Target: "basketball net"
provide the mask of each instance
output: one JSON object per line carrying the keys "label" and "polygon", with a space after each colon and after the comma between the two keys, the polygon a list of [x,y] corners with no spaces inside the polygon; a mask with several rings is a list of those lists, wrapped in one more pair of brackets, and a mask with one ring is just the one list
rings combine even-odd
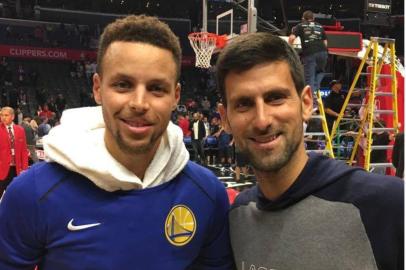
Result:
{"label": "basketball net", "polygon": [[191,33],[188,37],[191,45],[196,55],[196,59],[195,66],[202,68],[207,68],[211,67],[210,62],[212,54],[216,46],[217,39],[217,35],[212,33],[202,32],[197,32],[195,33]]}

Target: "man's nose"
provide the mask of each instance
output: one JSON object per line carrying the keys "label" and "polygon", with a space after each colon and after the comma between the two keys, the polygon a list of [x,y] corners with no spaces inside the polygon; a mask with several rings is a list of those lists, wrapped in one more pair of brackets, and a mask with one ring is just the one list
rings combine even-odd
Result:
{"label": "man's nose", "polygon": [[132,94],[131,99],[129,103],[131,109],[136,111],[137,112],[142,113],[148,110],[149,106],[147,98],[147,94],[148,94],[146,87],[143,85],[138,85],[135,90]]}
{"label": "man's nose", "polygon": [[256,102],[256,114],[254,118],[253,123],[254,128],[260,131],[266,130],[271,124],[272,120],[272,117],[270,112],[271,108],[268,108],[270,107],[266,105],[266,103],[261,100]]}

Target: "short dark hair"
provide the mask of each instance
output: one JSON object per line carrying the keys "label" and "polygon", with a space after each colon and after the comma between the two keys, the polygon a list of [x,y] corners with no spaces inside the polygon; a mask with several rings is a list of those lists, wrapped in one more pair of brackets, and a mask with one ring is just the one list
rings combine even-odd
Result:
{"label": "short dark hair", "polygon": [[338,84],[342,84],[340,80],[332,80],[329,84],[329,85],[331,89],[334,85]]}
{"label": "short dark hair", "polygon": [[311,21],[314,20],[314,15],[312,11],[308,10],[307,10],[303,13],[302,18],[307,21]]}
{"label": "short dark hair", "polygon": [[226,104],[225,79],[229,72],[233,71],[238,73],[246,71],[255,66],[260,64],[281,61],[288,63],[291,75],[294,82],[297,93],[300,95],[305,85],[303,71],[303,67],[297,54],[291,46],[285,41],[279,37],[268,33],[250,33],[235,38],[232,43],[226,46],[219,56],[216,64],[217,74],[217,80],[219,91],[223,99],[225,106]]}
{"label": "short dark hair", "polygon": [[100,38],[99,43],[97,57],[97,72],[102,75],[102,62],[107,49],[113,42],[117,41],[140,42],[149,44],[160,48],[169,50],[172,54],[176,65],[176,81],[178,81],[180,76],[181,60],[182,53],[178,37],[174,34],[167,24],[161,21],[157,18],[144,15],[131,15],[124,18],[118,19],[106,26]]}

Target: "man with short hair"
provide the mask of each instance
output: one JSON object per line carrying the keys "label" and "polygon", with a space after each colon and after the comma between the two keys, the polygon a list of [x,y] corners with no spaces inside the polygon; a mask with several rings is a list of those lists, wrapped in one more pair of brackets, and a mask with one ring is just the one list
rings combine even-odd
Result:
{"label": "man with short hair", "polygon": [[64,112],[60,125],[52,129],[44,139],[44,149],[49,162],[38,163],[16,180],[9,188],[0,204],[0,269],[33,269],[36,264],[40,270],[118,269],[234,269],[229,241],[227,213],[229,206],[225,188],[210,171],[189,161],[189,155],[183,143],[181,129],[170,122],[171,113],[176,107],[180,97],[180,83],[181,51],[179,41],[167,25],[155,18],[142,15],[119,19],[107,26],[100,39],[98,54],[98,71],[93,77],[93,90],[96,102],[102,107],[73,109]]}
{"label": "man with short hair", "polygon": [[332,80],[330,83],[330,90],[331,90],[329,94],[326,98],[324,102],[325,111],[326,119],[329,131],[331,134],[334,123],[337,119],[344,103],[345,99],[345,95],[341,92],[342,88],[342,84],[340,81],[336,80]]}
{"label": "man with short hair", "polygon": [[19,175],[20,173],[28,168],[28,155],[25,132],[22,127],[13,123],[15,116],[14,109],[10,107],[3,107],[0,111],[0,116],[1,120],[0,127],[0,198],[15,176]]}
{"label": "man with short hair", "polygon": [[202,120],[203,116],[200,112],[197,112],[193,113],[193,121],[191,125],[190,126],[191,132],[192,144],[194,155],[194,159],[195,161],[200,163],[201,164],[205,164],[206,162],[206,156],[204,150],[204,140],[208,134],[206,134],[206,129],[203,121]]}
{"label": "man with short hair", "polygon": [[220,53],[217,63],[218,86],[223,96],[224,105],[220,111],[225,128],[233,134],[236,145],[242,153],[247,155],[254,170],[257,181],[256,186],[240,194],[230,211],[230,232],[235,261],[238,269],[403,269],[404,250],[403,246],[404,232],[404,184],[399,178],[369,173],[360,168],[350,167],[344,163],[318,154],[307,154],[304,147],[303,122],[310,118],[312,111],[312,92],[310,86],[305,86],[302,67],[294,50],[283,40],[268,33],[254,33],[238,37]]}
{"label": "man with short hair", "polygon": [[324,72],[328,57],[327,48],[327,39],[323,26],[314,21],[314,15],[312,11],[308,10],[303,13],[303,14],[301,23],[292,28],[292,32],[289,38],[289,43],[292,45],[296,37],[300,37],[302,50],[302,59],[304,67],[304,73],[306,84],[311,86],[313,92],[320,89],[320,84],[324,76]]}
{"label": "man with short hair", "polygon": [[23,121],[21,125],[23,128],[25,132],[26,140],[27,144],[27,148],[30,154],[30,157],[33,163],[35,163],[39,161],[38,157],[36,153],[36,135],[34,130],[32,126],[31,125],[31,118],[28,114],[23,117]]}

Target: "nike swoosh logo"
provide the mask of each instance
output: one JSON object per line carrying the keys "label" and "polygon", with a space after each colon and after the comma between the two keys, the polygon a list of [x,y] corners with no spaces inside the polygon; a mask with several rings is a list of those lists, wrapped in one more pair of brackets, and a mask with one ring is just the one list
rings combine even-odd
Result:
{"label": "nike swoosh logo", "polygon": [[78,231],[86,229],[97,226],[99,226],[101,223],[86,224],[82,225],[73,225],[73,223],[74,219],[71,219],[68,224],[67,226],[68,230],[73,231]]}

